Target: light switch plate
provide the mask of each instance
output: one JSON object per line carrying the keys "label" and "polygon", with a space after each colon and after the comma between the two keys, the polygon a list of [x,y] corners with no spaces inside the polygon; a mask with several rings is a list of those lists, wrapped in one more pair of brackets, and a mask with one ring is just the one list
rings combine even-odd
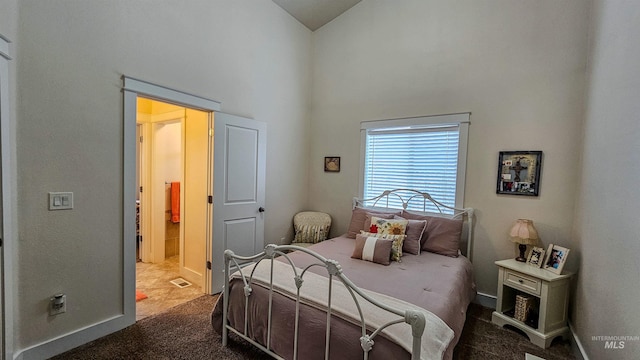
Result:
{"label": "light switch plate", "polygon": [[73,192],[49,192],[49,210],[64,210],[73,209]]}

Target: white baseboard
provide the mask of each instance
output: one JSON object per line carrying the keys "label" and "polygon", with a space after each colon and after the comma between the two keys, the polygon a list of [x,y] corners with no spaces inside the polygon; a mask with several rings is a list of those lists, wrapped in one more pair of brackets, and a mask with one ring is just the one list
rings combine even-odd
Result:
{"label": "white baseboard", "polygon": [[586,352],[579,338],[575,332],[573,326],[573,325],[570,321],[569,323],[569,327],[571,334],[571,340],[570,338],[572,349],[573,347],[573,352],[577,360],[589,360],[588,355],[587,357]]}
{"label": "white baseboard", "polygon": [[18,351],[14,356],[14,360],[37,360],[46,359],[107,335],[125,328],[135,323],[135,317],[120,315],[101,322],[75,331],[36,345]]}
{"label": "white baseboard", "polygon": [[492,309],[496,309],[497,299],[497,297],[492,295],[481,293],[479,291],[473,301],[473,303],[475,303]]}

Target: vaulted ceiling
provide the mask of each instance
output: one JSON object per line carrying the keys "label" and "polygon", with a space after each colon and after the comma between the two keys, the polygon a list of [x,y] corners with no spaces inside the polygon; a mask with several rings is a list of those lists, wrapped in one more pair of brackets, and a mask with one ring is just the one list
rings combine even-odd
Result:
{"label": "vaulted ceiling", "polygon": [[272,0],[308,28],[312,31],[314,31],[337,17],[361,1],[362,0]]}

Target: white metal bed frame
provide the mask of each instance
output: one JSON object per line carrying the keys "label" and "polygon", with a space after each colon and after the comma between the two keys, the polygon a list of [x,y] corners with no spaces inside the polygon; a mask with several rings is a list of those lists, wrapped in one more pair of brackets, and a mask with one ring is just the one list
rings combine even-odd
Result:
{"label": "white metal bed frame", "polygon": [[[404,322],[412,328],[412,351],[411,355],[413,360],[421,359],[421,340],[425,327],[425,317],[423,313],[418,311],[393,308],[371,297],[351,282],[348,277],[343,274],[340,264],[333,260],[327,259],[311,250],[297,246],[268,244],[262,253],[251,256],[240,256],[229,250],[224,251],[225,265],[225,283],[223,291],[222,330],[222,343],[225,347],[228,342],[228,332],[231,331],[254,345],[263,351],[277,359],[284,359],[270,349],[272,321],[272,309],[274,288],[273,283],[273,261],[278,256],[283,256],[291,267],[295,275],[294,279],[297,290],[295,305],[294,342],[293,360],[298,358],[299,313],[301,304],[300,289],[304,282],[304,276],[309,269],[314,266],[324,267],[328,274],[328,305],[326,310],[325,359],[329,359],[332,309],[331,305],[332,291],[332,284],[335,276],[346,287],[354,301],[360,318],[361,336],[359,340],[363,353],[363,359],[367,360],[368,356],[374,345],[374,338],[387,327]],[[252,263],[256,264],[264,260],[271,260],[271,275],[269,287],[269,308],[267,328],[267,344],[263,345],[255,341],[248,336],[248,302],[251,295],[255,266],[249,275],[243,272],[243,267]],[[402,202],[403,209],[407,208],[409,201],[418,198],[422,198],[424,211],[428,201],[434,204],[441,214],[443,207],[454,211],[450,218],[467,217],[467,256],[470,260],[473,246],[473,208],[461,209],[450,207],[435,200],[427,193],[406,189],[387,190],[379,196],[368,199],[353,199],[353,206],[360,206],[371,201],[375,205],[366,207],[373,209],[381,200],[386,199],[387,209],[389,196],[397,196]],[[228,324],[230,277],[232,269],[238,271],[244,284],[245,305],[244,324],[243,331],[239,331]],[[359,301],[356,294],[377,307],[398,316],[396,320],[389,322],[368,333],[367,326]],[[299,270],[286,253],[292,251],[301,251],[314,257],[319,261]],[[410,194],[406,201],[403,195]]]}
{"label": "white metal bed frame", "polygon": [[[377,207],[381,206],[386,209],[389,209],[389,197],[394,195],[402,204],[403,210],[407,210],[410,203],[415,200],[422,202],[422,211],[409,209],[411,211],[428,215],[445,216],[451,219],[466,219],[466,226],[467,234],[466,239],[467,247],[466,252],[462,254],[472,262],[473,248],[473,240],[474,208],[457,208],[446,205],[436,200],[428,193],[410,189],[385,190],[381,195],[374,197],[365,199],[361,199],[354,197],[352,203],[353,208],[360,206],[367,208],[370,207]],[[439,213],[432,213],[428,212],[427,208],[429,204],[434,205]],[[448,209],[452,211],[453,215],[444,214],[443,209]],[[372,205],[365,205],[368,203],[372,203]],[[385,206],[378,205],[379,203]]]}

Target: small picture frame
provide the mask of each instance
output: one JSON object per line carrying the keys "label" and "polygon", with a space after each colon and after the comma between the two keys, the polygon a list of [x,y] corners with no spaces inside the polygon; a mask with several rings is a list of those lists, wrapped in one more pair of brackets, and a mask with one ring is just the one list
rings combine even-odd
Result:
{"label": "small picture frame", "polygon": [[340,172],[340,157],[337,157],[334,156],[330,157],[325,157],[324,160],[324,171],[327,172]]}
{"label": "small picture frame", "polygon": [[540,247],[533,247],[530,252],[527,262],[527,264],[528,264],[537,268],[540,268],[544,262],[545,258],[545,249],[544,249]]}
{"label": "small picture frame", "polygon": [[570,249],[557,245],[549,244],[546,254],[544,263],[543,268],[552,272],[559,275],[562,273],[562,270],[567,259]]}
{"label": "small picture frame", "polygon": [[542,165],[542,151],[501,151],[499,154],[498,164],[497,185],[496,194],[514,195],[535,196],[539,196],[540,180],[540,176]]}

